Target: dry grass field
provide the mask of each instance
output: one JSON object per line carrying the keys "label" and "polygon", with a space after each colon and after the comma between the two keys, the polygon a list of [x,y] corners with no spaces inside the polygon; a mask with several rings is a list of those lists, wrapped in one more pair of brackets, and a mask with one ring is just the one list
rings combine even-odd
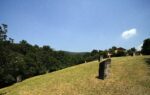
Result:
{"label": "dry grass field", "polygon": [[97,61],[95,61],[75,66],[71,67],[51,73],[34,77],[29,79],[24,80],[23,82],[17,83],[9,87],[4,88],[0,90],[0,95],[150,95],[150,56],[137,56],[135,57],[120,57],[112,58],[112,63],[110,76],[105,80],[101,80],[97,78],[98,72],[98,67],[99,65]]}

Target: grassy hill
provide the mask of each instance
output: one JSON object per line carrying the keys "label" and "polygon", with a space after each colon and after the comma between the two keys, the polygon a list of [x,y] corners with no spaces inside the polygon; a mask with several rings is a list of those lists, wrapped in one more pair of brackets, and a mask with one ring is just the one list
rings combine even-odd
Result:
{"label": "grassy hill", "polygon": [[24,81],[11,86],[6,88],[0,89],[0,95],[150,95],[150,56],[138,56],[136,57],[124,57],[112,58],[112,60],[111,73],[109,78],[105,80],[101,80],[96,78],[98,74],[98,62],[96,61],[91,62],[67,68],[62,70],[47,74],[38,76],[25,80]]}

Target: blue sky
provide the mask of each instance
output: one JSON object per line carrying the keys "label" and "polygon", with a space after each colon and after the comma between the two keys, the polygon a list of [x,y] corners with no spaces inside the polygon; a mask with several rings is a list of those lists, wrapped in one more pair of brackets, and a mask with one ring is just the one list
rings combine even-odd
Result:
{"label": "blue sky", "polygon": [[0,0],[0,23],[8,24],[8,36],[14,38],[16,43],[24,39],[25,40],[34,45],[35,44],[42,46],[43,45],[49,45],[53,48],[57,50],[78,51],[90,51],[93,49],[100,49],[102,50],[107,49],[113,46],[128,48],[134,47],[138,47],[142,43],[144,39],[150,37],[150,0]]}

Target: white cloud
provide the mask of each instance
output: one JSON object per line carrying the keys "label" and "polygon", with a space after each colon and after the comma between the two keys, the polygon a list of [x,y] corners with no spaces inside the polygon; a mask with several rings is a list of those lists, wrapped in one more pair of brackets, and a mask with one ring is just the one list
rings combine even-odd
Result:
{"label": "white cloud", "polygon": [[141,51],[143,44],[144,43],[141,44],[135,48],[139,51]]}
{"label": "white cloud", "polygon": [[128,39],[136,35],[137,34],[137,30],[134,28],[123,32],[121,36],[122,36],[123,39]]}

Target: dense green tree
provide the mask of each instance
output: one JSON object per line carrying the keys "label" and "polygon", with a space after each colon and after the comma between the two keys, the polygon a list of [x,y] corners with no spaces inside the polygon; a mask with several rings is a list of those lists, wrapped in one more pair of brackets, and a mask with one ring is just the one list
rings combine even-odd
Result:
{"label": "dense green tree", "polygon": [[118,47],[114,46],[107,51],[112,54],[111,56],[113,57],[117,55],[115,51],[118,49],[116,48]]}
{"label": "dense green tree", "polygon": [[91,56],[97,55],[98,54],[98,50],[95,50],[95,49],[91,51]]}
{"label": "dense green tree", "polygon": [[148,39],[145,39],[142,47],[142,53],[145,55],[150,55],[150,38],[146,38]]}
{"label": "dense green tree", "polygon": [[133,52],[136,52],[137,50],[136,51],[135,47],[131,48],[132,53]]}
{"label": "dense green tree", "polygon": [[135,47],[130,48],[128,51],[127,49],[127,54],[133,56],[135,52],[136,54],[137,50],[136,51]]}

